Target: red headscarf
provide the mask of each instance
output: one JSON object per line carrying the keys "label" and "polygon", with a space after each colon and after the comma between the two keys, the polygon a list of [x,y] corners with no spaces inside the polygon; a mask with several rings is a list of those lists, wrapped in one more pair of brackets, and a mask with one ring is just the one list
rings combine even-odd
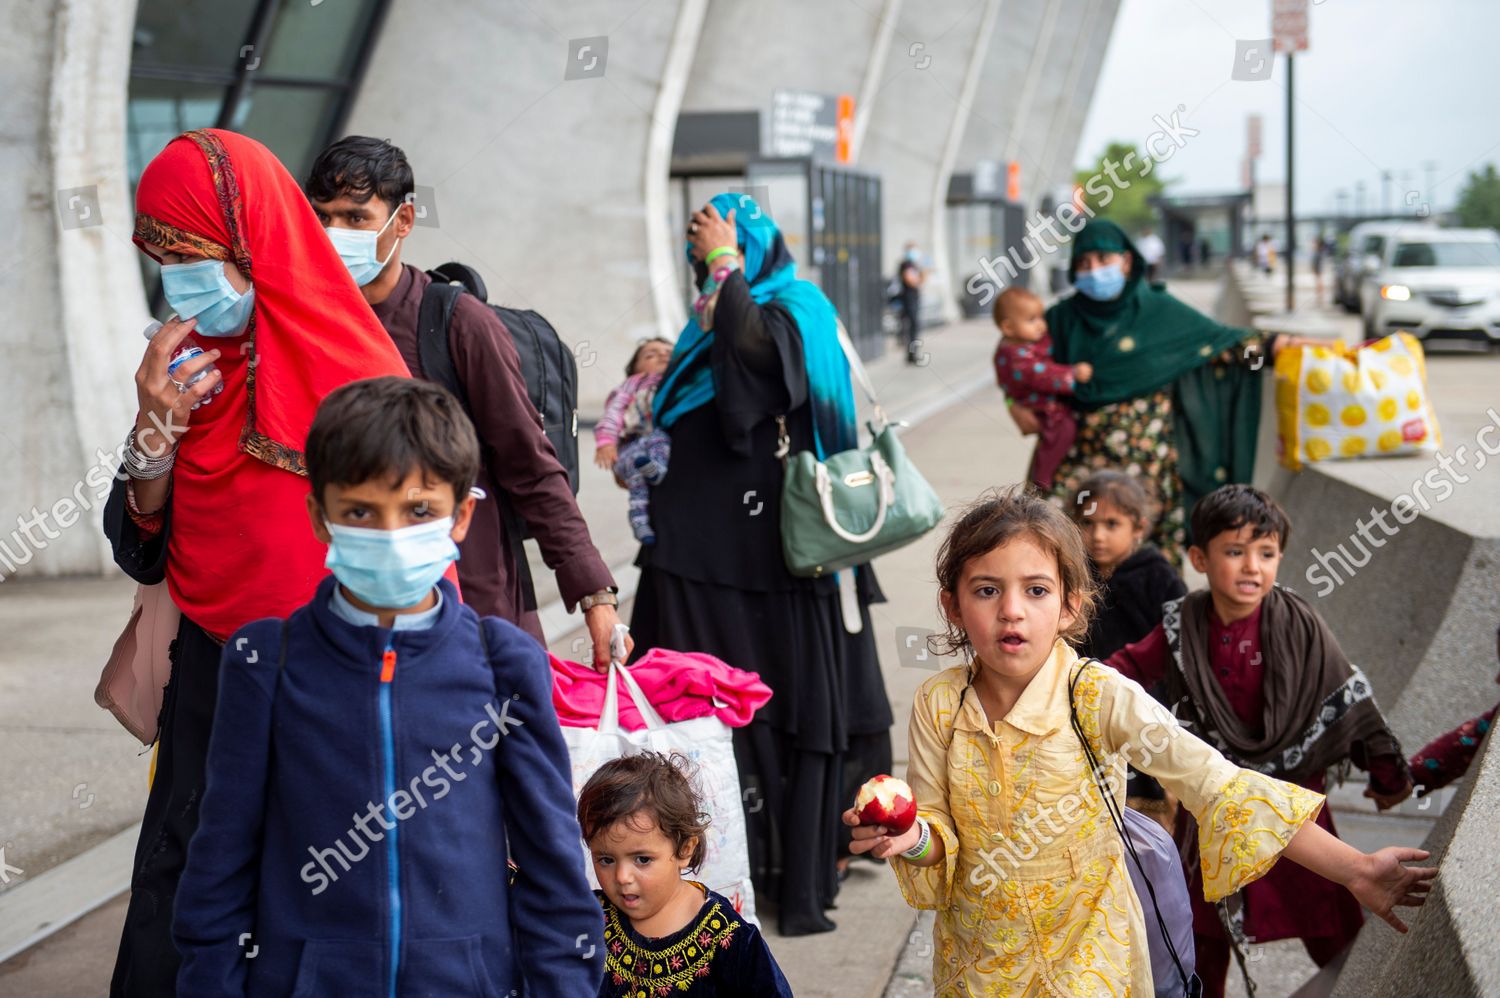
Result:
{"label": "red headscarf", "polygon": [[205,349],[220,348],[224,390],[196,411],[180,444],[173,474],[167,580],[174,599],[185,614],[220,641],[249,620],[286,615],[309,599],[325,571],[325,549],[313,535],[304,505],[308,489],[302,451],[317,405],[330,391],[350,381],[385,375],[410,376],[400,354],[355,285],[295,180],[269,150],[251,138],[219,129],[201,129],[177,137],[146,167],[137,189],[135,243],[233,262],[255,288],[253,317],[244,335],[230,338],[189,337]]}

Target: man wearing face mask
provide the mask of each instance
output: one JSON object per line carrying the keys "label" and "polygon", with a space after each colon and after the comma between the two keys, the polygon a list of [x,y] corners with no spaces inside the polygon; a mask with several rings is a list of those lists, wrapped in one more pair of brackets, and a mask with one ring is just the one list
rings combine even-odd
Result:
{"label": "man wearing face mask", "polygon": [[[563,468],[529,399],[512,336],[494,312],[476,297],[460,296],[449,327],[449,346],[457,376],[468,397],[485,460],[477,483],[487,496],[477,506],[458,566],[464,600],[480,613],[509,619],[545,644],[536,608],[529,599],[530,575],[520,544],[510,537],[500,502],[502,495],[535,538],[568,608],[581,607],[592,642],[596,667],[607,667],[612,630],[619,621],[614,579],[594,547]],[[423,270],[401,261],[402,244],[416,222],[413,173],[403,152],[386,140],[350,135],[322,151],[305,184],[305,192],[354,280],[414,374],[423,377],[418,328],[422,299],[431,279]]]}
{"label": "man wearing face mask", "polygon": [[[1147,281],[1144,258],[1116,223],[1095,217],[1073,239],[1069,276],[1077,292],[1053,304],[1044,316],[1053,342],[1052,358],[1062,364],[1092,364],[1092,380],[1075,388],[1078,432],[1054,479],[1054,494],[1067,500],[1098,467],[1115,467],[1153,484],[1163,511],[1152,540],[1179,569],[1188,540],[1186,510],[1203,495],[1228,482],[1248,482],[1253,470],[1261,393],[1260,370],[1271,371],[1268,356],[1294,341],[1220,324]],[[1036,415],[1020,404],[1008,408],[1024,435],[1037,432]]]}

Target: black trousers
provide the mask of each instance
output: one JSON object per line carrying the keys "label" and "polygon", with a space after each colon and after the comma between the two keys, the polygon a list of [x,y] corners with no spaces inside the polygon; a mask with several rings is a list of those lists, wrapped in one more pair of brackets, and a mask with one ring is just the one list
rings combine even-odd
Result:
{"label": "black trousers", "polygon": [[205,771],[210,731],[216,703],[221,645],[184,616],[171,652],[172,674],[164,693],[155,771],[136,849],[129,902],[110,990],[112,998],[166,998],[176,995],[176,978],[180,960],[171,935],[175,892],[186,861],[188,844],[197,826],[205,784]]}
{"label": "black trousers", "polygon": [[919,325],[920,299],[915,296],[904,296],[902,300],[901,333],[903,342],[906,348],[909,361],[914,361],[917,356],[916,342],[919,338]]}

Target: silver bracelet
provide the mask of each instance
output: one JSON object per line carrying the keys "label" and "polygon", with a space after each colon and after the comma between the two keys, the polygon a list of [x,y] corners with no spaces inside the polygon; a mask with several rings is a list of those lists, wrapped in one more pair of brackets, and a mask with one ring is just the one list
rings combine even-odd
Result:
{"label": "silver bracelet", "polygon": [[917,819],[921,825],[921,831],[917,843],[910,849],[902,853],[903,858],[914,861],[922,858],[927,854],[931,840],[931,827],[925,820]]}
{"label": "silver bracelet", "polygon": [[138,429],[133,427],[128,436],[122,455],[122,459],[126,472],[134,479],[145,481],[158,479],[170,474],[175,463],[175,447],[168,446],[164,447],[164,454],[154,455],[148,454],[141,446],[137,439]]}

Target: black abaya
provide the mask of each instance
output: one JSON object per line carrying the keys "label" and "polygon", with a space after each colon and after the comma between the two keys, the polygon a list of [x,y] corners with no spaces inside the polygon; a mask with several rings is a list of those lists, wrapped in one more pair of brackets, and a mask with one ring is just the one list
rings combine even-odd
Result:
{"label": "black abaya", "polygon": [[653,646],[709,653],[760,675],[774,693],[752,724],[736,733],[736,753],[745,799],[753,879],[758,897],[778,906],[781,933],[794,935],[834,928],[822,912],[832,905],[837,888],[836,861],[847,832],[838,820],[862,781],[891,767],[889,729],[893,720],[874,646],[867,604],[884,600],[869,566],[855,570],[864,630],[852,635],[844,628],[834,579],[800,579],[788,573],[781,553],[779,499],[783,475],[774,416],[785,414],[793,452],[812,447],[812,422],[800,334],[790,316],[776,305],[756,306],[741,275],[729,277],[718,298],[711,358],[717,396],[671,426],[672,456],[666,478],[651,492],[651,518],[658,542],[642,549],[637,563],[643,568],[631,624],[638,654]]}

